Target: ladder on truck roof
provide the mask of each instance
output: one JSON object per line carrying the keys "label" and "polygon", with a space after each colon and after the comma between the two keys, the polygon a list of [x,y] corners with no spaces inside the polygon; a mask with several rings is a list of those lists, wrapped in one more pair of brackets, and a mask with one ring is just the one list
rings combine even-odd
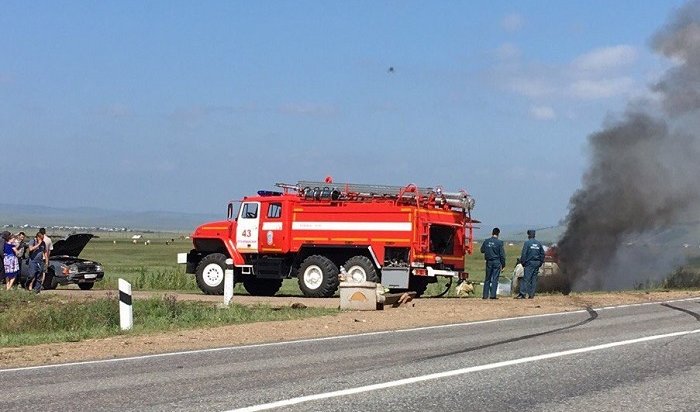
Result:
{"label": "ladder on truck roof", "polygon": [[415,187],[414,185],[400,186],[342,183],[323,181],[298,181],[296,185],[292,184],[277,183],[276,186],[289,190],[297,191],[304,198],[317,200],[326,199],[336,200],[358,198],[391,198],[415,201],[416,197],[420,203],[428,201],[436,205],[447,205],[460,208],[469,211],[474,208],[475,200],[464,191],[454,192],[444,192],[441,187],[436,188],[428,187]]}
{"label": "ladder on truck roof", "polygon": [[[391,197],[395,197],[406,193],[407,186],[378,185],[343,183],[331,183],[312,181],[300,181],[296,184],[299,191],[303,190],[307,188],[311,189],[328,187],[340,191],[343,195],[354,194],[371,197],[374,196],[382,197],[386,196]],[[416,187],[417,191],[425,195],[432,193],[435,189],[431,188],[422,188]]]}

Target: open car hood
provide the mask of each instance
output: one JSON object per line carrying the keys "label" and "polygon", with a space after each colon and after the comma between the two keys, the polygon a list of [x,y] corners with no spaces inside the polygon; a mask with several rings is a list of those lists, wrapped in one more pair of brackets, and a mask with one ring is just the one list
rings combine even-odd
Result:
{"label": "open car hood", "polygon": [[95,236],[91,234],[73,234],[64,239],[54,242],[51,254],[53,256],[67,255],[76,257],[80,255],[86,245]]}

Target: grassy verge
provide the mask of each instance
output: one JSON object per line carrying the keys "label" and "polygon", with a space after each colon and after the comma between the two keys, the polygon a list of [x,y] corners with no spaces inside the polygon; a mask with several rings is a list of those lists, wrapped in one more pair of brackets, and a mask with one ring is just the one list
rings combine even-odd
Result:
{"label": "grassy verge", "polygon": [[[19,289],[7,292],[0,292],[0,347],[19,346],[53,342],[73,341],[117,335],[122,333],[119,329],[119,311],[117,297],[111,297],[77,301],[66,300],[54,295],[37,295]],[[174,295],[166,295],[162,298],[154,298],[134,301],[134,330],[128,333],[145,334],[161,331],[257,322],[299,319],[338,313],[335,309],[314,308],[294,309],[290,307],[279,308],[262,305],[252,307],[237,305],[222,309],[211,303],[177,301]]]}

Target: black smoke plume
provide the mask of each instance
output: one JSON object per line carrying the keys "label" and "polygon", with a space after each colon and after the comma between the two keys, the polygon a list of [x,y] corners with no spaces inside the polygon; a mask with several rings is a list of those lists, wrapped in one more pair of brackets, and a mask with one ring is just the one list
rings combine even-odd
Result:
{"label": "black smoke plume", "polygon": [[624,114],[605,123],[602,130],[589,137],[592,161],[583,179],[583,186],[571,197],[565,232],[559,243],[560,268],[572,279],[574,290],[592,290],[629,288],[646,281],[660,280],[683,260],[682,246],[671,241],[664,245],[654,240],[660,232],[688,221],[700,218],[700,127],[700,104],[700,1],[689,2],[675,13],[667,25],[652,38],[651,45],[654,51],[670,59],[674,64],[651,89],[657,98],[630,103]]}

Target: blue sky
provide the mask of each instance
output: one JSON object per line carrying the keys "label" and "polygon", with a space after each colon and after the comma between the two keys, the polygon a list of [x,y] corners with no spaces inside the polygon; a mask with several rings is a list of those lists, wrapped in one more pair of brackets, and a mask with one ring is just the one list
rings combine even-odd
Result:
{"label": "blue sky", "polygon": [[4,2],[0,18],[0,147],[7,166],[2,192],[2,203],[84,206],[140,211],[153,210],[224,213],[227,201],[271,187],[274,182],[321,179],[330,174],[337,180],[361,183],[441,185],[447,189],[466,189],[478,200],[475,215],[487,224],[554,224],[565,216],[569,197],[578,187],[587,162],[586,136],[599,129],[606,118],[623,110],[627,101],[648,95],[647,87],[670,63],[650,53],[647,40],[682,2],[667,1],[526,1],[522,2],[300,1],[234,1]]}

